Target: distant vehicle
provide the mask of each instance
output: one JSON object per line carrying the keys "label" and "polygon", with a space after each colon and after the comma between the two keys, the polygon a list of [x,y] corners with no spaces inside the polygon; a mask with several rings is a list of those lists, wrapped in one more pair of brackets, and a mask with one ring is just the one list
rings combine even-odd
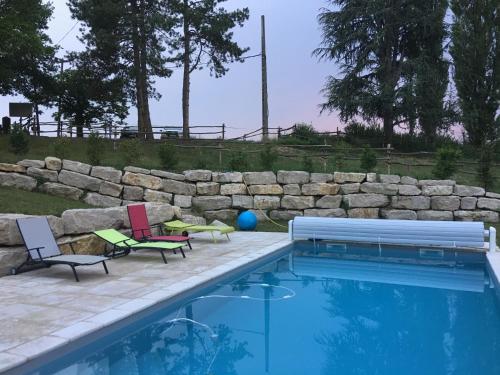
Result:
{"label": "distant vehicle", "polygon": [[168,130],[161,133],[160,139],[164,140],[167,139],[176,139],[180,138],[180,136],[179,131],[173,130]]}
{"label": "distant vehicle", "polygon": [[137,138],[139,133],[138,128],[137,126],[126,126],[121,129],[120,138],[123,139]]}

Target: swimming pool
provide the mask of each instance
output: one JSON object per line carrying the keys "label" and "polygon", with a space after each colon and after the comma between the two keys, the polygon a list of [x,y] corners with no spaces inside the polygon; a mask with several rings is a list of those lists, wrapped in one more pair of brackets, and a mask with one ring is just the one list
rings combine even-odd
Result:
{"label": "swimming pool", "polygon": [[321,243],[314,246],[309,243],[299,243],[248,271],[232,276],[117,330],[31,370],[33,374],[315,374],[500,374],[500,313],[496,296],[485,269],[483,256],[475,253],[439,252],[429,249],[402,250],[397,247],[380,248],[367,246]]}

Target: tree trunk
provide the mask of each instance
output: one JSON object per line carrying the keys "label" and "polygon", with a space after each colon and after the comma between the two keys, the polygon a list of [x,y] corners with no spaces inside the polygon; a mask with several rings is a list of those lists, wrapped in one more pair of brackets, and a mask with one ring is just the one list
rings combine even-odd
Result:
{"label": "tree trunk", "polygon": [[183,77],[182,100],[183,128],[183,139],[190,139],[189,119],[190,91],[190,35],[189,30],[188,7],[189,7],[188,0],[184,0],[184,14],[183,18],[184,38],[184,46],[183,69]]}
{"label": "tree trunk", "polygon": [[83,130],[84,124],[83,115],[80,114],[76,114],[74,119],[74,123],[76,128],[76,137],[79,138],[83,138],[84,134],[83,135]]}
{"label": "tree trunk", "polygon": [[137,135],[141,138],[145,137],[144,136],[145,132],[142,115],[143,109],[143,91],[140,69],[141,62],[140,53],[139,36],[137,18],[138,12],[138,8],[135,0],[131,2],[131,10],[133,18],[132,33],[133,57],[133,66],[135,85],[135,94],[137,113],[137,125],[139,134]]}
{"label": "tree trunk", "polygon": [[144,0],[140,0],[140,9],[139,30],[140,52],[140,78],[142,89],[142,107],[141,116],[145,139],[149,140],[153,140],[154,138],[150,116],[149,103],[148,76],[147,63],[147,32],[145,22],[145,7]]}

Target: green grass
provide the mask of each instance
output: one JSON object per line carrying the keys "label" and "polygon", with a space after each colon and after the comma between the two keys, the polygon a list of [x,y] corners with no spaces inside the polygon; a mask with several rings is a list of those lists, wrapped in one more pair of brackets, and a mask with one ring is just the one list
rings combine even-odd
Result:
{"label": "green grass", "polygon": [[70,200],[41,193],[24,191],[12,188],[0,187],[0,212],[5,213],[15,213],[37,215],[53,215],[60,216],[62,212],[68,209],[83,208],[91,208],[93,207],[82,202]]}
{"label": "green grass", "polygon": [[[222,144],[222,151],[213,148],[220,143],[216,140],[195,140],[188,142],[179,141],[177,148],[179,162],[174,171],[201,168],[228,172],[231,159],[236,152],[242,152],[248,165],[244,170],[257,171],[263,170],[260,159],[261,145],[251,142],[226,142]],[[361,171],[359,158],[360,150],[354,149],[348,144],[341,141],[338,145],[348,150],[342,152],[343,158],[337,158],[341,162],[336,162],[335,152],[331,152],[332,148],[321,150],[321,147],[306,148],[289,145],[275,145],[281,154],[274,166],[274,170],[302,170],[304,156],[311,157],[313,161],[312,166],[314,172],[328,172],[339,171],[354,172]],[[390,167],[385,161],[379,161],[374,171],[378,173],[387,173],[412,176],[419,179],[432,179],[432,167],[425,165],[432,163],[433,159],[427,156],[398,156],[392,155]],[[30,137],[30,148],[27,154],[22,156],[17,156],[9,151],[8,137],[0,135],[0,162],[15,162],[23,158],[36,159],[42,159],[49,155],[56,156],[54,138],[40,137]],[[117,142],[106,140],[103,151],[101,155],[102,159],[100,164],[121,169],[126,166],[124,161],[123,152]],[[162,169],[158,156],[159,142],[144,143],[142,157],[132,163],[134,166],[152,169]],[[481,185],[475,174],[475,166],[467,163],[475,161],[469,158],[464,158],[457,174],[453,177],[458,183],[477,186]],[[66,148],[65,158],[88,163],[89,159],[86,154],[86,140],[73,138],[68,140],[69,144]],[[494,186],[488,190],[500,193],[500,166],[495,166],[492,172],[497,178]],[[417,164],[417,166],[398,165],[394,163]],[[386,153],[379,153],[377,157],[386,157]],[[322,158],[318,155],[327,155]]]}

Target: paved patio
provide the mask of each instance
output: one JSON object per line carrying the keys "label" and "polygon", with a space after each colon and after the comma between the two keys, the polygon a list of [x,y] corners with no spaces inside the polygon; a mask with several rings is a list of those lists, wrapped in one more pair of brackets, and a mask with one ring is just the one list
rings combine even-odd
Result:
{"label": "paved patio", "polygon": [[180,254],[167,256],[168,264],[164,264],[159,253],[155,251],[140,251],[123,258],[107,261],[110,274],[106,275],[101,265],[79,268],[80,283],[75,282],[69,266],[55,266],[14,276],[0,278],[0,373],[33,358],[101,328],[206,282],[225,273],[273,252],[289,243],[286,233],[252,233],[236,232],[231,235],[231,242],[221,238],[215,245],[207,234],[195,234],[192,242],[194,249],[186,251],[186,260]]}

